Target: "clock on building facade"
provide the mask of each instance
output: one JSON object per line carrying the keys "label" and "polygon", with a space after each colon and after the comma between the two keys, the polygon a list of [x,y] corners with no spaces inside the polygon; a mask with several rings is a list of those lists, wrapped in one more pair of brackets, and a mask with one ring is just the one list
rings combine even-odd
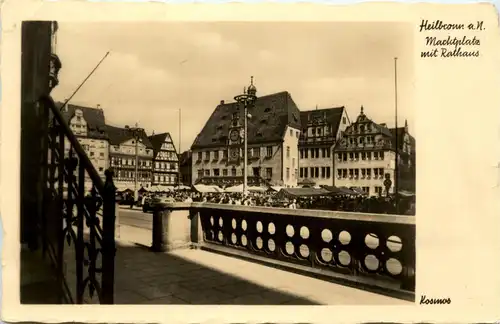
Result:
{"label": "clock on building facade", "polygon": [[233,114],[233,116],[229,130],[228,157],[228,164],[240,164],[240,156],[243,134],[243,128],[239,120],[238,114]]}

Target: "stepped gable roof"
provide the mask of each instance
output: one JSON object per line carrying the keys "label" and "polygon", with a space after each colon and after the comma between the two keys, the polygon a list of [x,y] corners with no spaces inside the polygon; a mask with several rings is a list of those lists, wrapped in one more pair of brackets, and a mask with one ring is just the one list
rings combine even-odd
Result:
{"label": "stepped gable roof", "polygon": [[[133,134],[131,130],[127,128],[115,127],[116,126],[106,125],[106,129],[109,139],[111,145],[119,145],[126,141],[133,139]],[[144,130],[140,132],[139,137],[142,143],[148,148],[152,149],[153,147],[145,131]]]}
{"label": "stepped gable roof", "polygon": [[[91,138],[100,139],[109,139],[106,133],[105,118],[104,114],[103,109],[80,106],[79,105],[67,104],[67,108],[61,111],[64,119],[69,126],[70,120],[74,117],[76,109],[80,109],[87,124],[87,137]],[[63,102],[57,102],[56,106],[60,111],[63,106]]]}
{"label": "stepped gable roof", "polygon": [[336,134],[341,122],[343,111],[344,113],[345,107],[343,106],[339,107],[325,108],[320,109],[310,110],[300,112],[300,118],[302,126],[302,129],[306,129],[308,124],[309,120],[313,120],[316,117],[322,118],[326,117],[326,121],[332,126],[332,133]]}
{"label": "stepped gable roof", "polygon": [[[248,113],[252,115],[252,118],[248,120],[248,143],[251,144],[267,142],[276,142],[282,140],[287,126],[301,130],[300,117],[300,112],[297,106],[288,92],[284,91],[277,93],[268,95],[257,98],[254,107],[249,108]],[[193,143],[192,149],[201,148],[219,147],[227,145],[228,134],[233,112],[238,111],[238,103],[234,102],[230,103],[222,103],[218,105]],[[242,115],[243,107],[240,108],[240,120],[243,125]]]}

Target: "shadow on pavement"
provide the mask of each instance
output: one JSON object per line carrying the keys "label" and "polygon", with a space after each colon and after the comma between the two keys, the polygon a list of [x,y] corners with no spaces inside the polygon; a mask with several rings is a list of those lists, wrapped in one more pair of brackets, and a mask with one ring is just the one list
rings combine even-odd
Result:
{"label": "shadow on pavement", "polygon": [[284,292],[270,289],[248,281],[190,261],[168,253],[157,253],[151,252],[144,246],[136,245],[132,246],[118,246],[115,262],[115,304],[199,304],[256,305],[317,305],[316,302]]}

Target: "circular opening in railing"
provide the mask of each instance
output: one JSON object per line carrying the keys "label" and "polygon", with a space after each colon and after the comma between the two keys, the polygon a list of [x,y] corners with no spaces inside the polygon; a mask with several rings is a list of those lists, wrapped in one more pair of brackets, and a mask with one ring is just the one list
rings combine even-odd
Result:
{"label": "circular opening in railing", "polygon": [[351,259],[350,254],[346,251],[343,250],[338,253],[338,255],[339,263],[344,266],[348,266],[351,262]]}
{"label": "circular opening in railing", "polygon": [[241,244],[244,246],[248,245],[247,244],[247,240],[246,235],[243,234],[241,237]]}
{"label": "circular opening in railing", "polygon": [[300,230],[300,236],[304,239],[308,239],[310,234],[308,228],[304,226],[302,226]]}
{"label": "circular opening in railing", "polygon": [[396,236],[391,236],[387,239],[387,243],[386,244],[388,248],[391,252],[397,252],[401,251],[402,247],[402,241],[400,237]]}
{"label": "circular opening in railing", "polygon": [[218,237],[219,241],[221,241],[222,242],[224,237],[222,232],[220,230],[218,233]]}
{"label": "circular opening in railing", "polygon": [[376,249],[379,245],[379,239],[377,235],[372,233],[370,233],[365,236],[365,245],[371,249]]}
{"label": "circular opening in railing", "polygon": [[332,253],[330,249],[324,248],[321,251],[321,257],[324,262],[330,262],[332,259]]}
{"label": "circular opening in railing", "polygon": [[289,237],[293,237],[295,232],[294,229],[295,228],[291,225],[287,225],[286,228],[286,233]]}
{"label": "circular opening in railing", "polygon": [[276,247],[275,244],[274,240],[273,239],[269,239],[268,242],[268,249],[272,252],[274,252]]}
{"label": "circular opening in railing", "polygon": [[77,205],[74,205],[72,209],[72,215],[73,217],[77,217],[78,215],[78,209]]}
{"label": "circular opening in railing", "polygon": [[272,222],[268,224],[268,230],[269,234],[273,235],[274,233],[275,235],[275,226]]}
{"label": "circular opening in railing", "polygon": [[237,237],[235,233],[232,233],[231,238],[232,243],[235,244],[237,243]]}
{"label": "circular opening in railing", "polygon": [[263,225],[261,221],[258,221],[256,224],[256,229],[258,233],[262,233],[263,229]]}
{"label": "circular opening in railing", "polygon": [[285,245],[285,249],[287,254],[292,255],[294,253],[295,249],[293,243],[289,241]]}
{"label": "circular opening in railing", "polygon": [[349,232],[345,231],[341,231],[339,234],[339,240],[341,244],[345,245],[349,244],[351,240],[351,236]]}
{"label": "circular opening in railing", "polygon": [[246,220],[242,220],[241,223],[241,224],[243,231],[246,231],[247,227],[247,223]]}
{"label": "circular opening in railing", "polygon": [[321,236],[324,242],[329,243],[333,239],[333,235],[331,231],[329,229],[325,229],[321,232]]}
{"label": "circular opening in railing", "polygon": [[223,218],[221,217],[219,217],[219,226],[222,227],[223,227]]}
{"label": "circular opening in railing", "polygon": [[380,264],[380,263],[377,257],[373,255],[367,255],[364,260],[364,263],[367,269],[374,271],[378,269]]}
{"label": "circular opening in railing", "polygon": [[237,225],[237,223],[235,219],[233,218],[231,222],[232,224],[232,228],[235,229],[236,229]]}
{"label": "circular opening in railing", "polygon": [[263,241],[261,237],[257,237],[256,240],[256,245],[258,249],[262,249],[263,245]]}
{"label": "circular opening in railing", "polygon": [[309,249],[307,245],[303,244],[301,246],[300,244],[299,250],[302,257],[307,258],[309,255]]}
{"label": "circular opening in railing", "polygon": [[210,218],[210,223],[213,227],[214,223],[214,219],[212,215]]}
{"label": "circular opening in railing", "polygon": [[393,275],[397,275],[401,274],[402,270],[402,265],[400,261],[394,258],[391,258],[386,261],[386,267],[387,271]]}

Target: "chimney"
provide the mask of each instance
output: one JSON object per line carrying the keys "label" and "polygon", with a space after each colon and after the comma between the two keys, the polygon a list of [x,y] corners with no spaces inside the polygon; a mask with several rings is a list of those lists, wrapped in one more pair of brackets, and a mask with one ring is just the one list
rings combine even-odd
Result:
{"label": "chimney", "polygon": [[387,128],[387,127],[386,123],[381,123],[380,126],[386,128]]}
{"label": "chimney", "polygon": [[97,109],[101,109],[101,105],[99,104],[97,104]]}
{"label": "chimney", "polygon": [[220,105],[224,105],[225,101],[223,100],[221,100],[220,103]]}
{"label": "chimney", "polygon": [[125,125],[125,129],[129,129],[130,128],[129,125]]}

